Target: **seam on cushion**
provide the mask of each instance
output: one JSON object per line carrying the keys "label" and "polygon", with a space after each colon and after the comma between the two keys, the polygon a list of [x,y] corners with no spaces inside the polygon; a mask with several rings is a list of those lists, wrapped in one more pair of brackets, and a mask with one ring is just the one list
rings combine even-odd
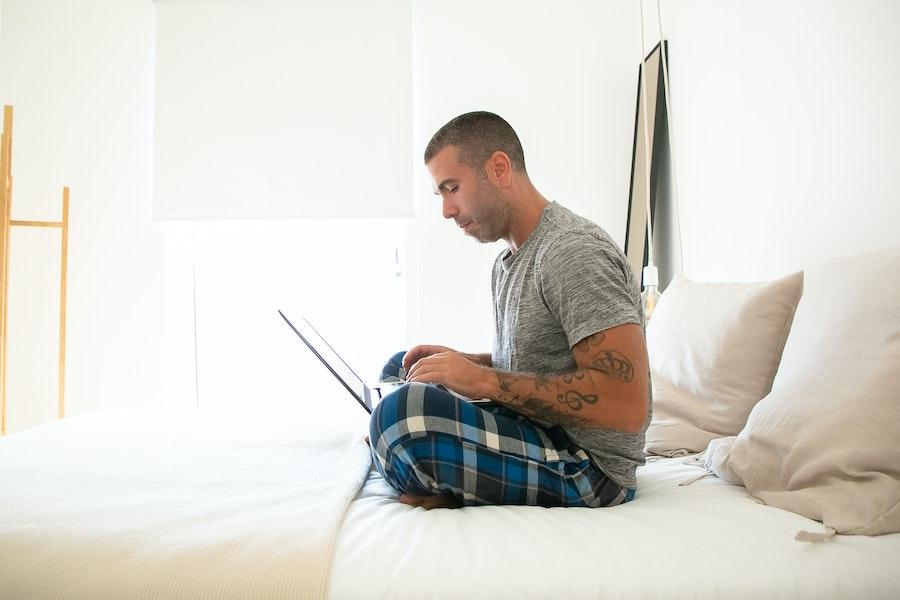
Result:
{"label": "seam on cushion", "polygon": [[769,375],[767,378],[768,384],[761,398],[765,398],[771,391],[780,364],[787,341],[799,303],[803,296],[805,280],[805,274],[802,274],[800,284],[800,294],[796,301],[785,316],[779,338],[779,353],[773,353],[768,370]]}
{"label": "seam on cushion", "polygon": [[[870,529],[874,525],[880,521],[886,521],[886,516],[890,513],[900,508],[900,500],[899,500],[878,515],[868,523],[844,532],[838,532],[841,533],[851,535],[874,535],[872,534],[860,534],[859,532],[865,529]],[[898,532],[896,530],[892,532],[886,532],[885,534]]]}

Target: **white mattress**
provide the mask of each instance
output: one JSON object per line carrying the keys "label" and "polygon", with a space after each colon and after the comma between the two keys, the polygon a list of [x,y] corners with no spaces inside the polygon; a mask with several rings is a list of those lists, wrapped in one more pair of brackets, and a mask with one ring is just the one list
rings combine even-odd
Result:
{"label": "white mattress", "polygon": [[210,414],[190,410],[167,412],[153,409],[110,411],[65,419],[0,439],[0,600],[224,600],[263,600],[325,597],[333,545],[345,511],[363,483],[371,457],[360,433],[307,427],[309,421],[296,415]]}
{"label": "white mattress", "polygon": [[686,486],[677,485],[703,471],[683,464],[682,459],[666,459],[641,467],[638,472],[638,496],[633,502],[614,508],[592,509],[517,507],[475,507],[427,510],[402,505],[380,476],[372,472],[359,496],[352,502],[338,535],[329,588],[331,598],[675,598],[892,598],[900,598],[900,533],[875,537],[839,536],[817,545],[793,540],[798,530],[825,531],[819,523],[783,510],[758,504],[742,488],[708,477]]}
{"label": "white mattress", "polygon": [[[708,477],[684,488],[677,484],[700,472],[675,458],[640,468],[638,499],[611,509],[547,509],[528,507],[485,507],[427,511],[402,505],[382,479],[372,472],[354,500],[368,456],[359,436],[351,446],[362,451],[362,461],[342,460],[330,465],[311,453],[331,446],[317,442],[325,432],[302,431],[300,418],[223,419],[174,418],[151,411],[143,414],[109,413],[77,417],[9,437],[0,442],[0,600],[40,598],[90,599],[311,598],[327,588],[332,598],[693,598],[712,597],[795,598],[900,598],[900,534],[871,538],[842,535],[820,545],[793,541],[799,529],[823,530],[821,525],[797,515],[754,503],[742,489]],[[358,461],[360,467],[348,493],[328,493],[339,473],[352,474]],[[318,509],[317,523],[333,519],[332,534],[306,523]],[[350,506],[341,520],[345,497]]]}

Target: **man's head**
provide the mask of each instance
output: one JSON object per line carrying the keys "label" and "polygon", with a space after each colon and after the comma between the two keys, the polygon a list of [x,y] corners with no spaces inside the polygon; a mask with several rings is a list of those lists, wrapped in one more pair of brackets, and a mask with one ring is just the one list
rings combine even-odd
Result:
{"label": "man's head", "polygon": [[426,164],[444,148],[448,146],[454,146],[458,148],[460,161],[477,170],[483,169],[485,164],[494,152],[499,151],[506,153],[515,171],[527,174],[522,146],[518,136],[508,122],[496,114],[484,111],[477,111],[461,115],[453,119],[439,129],[430,140],[423,155]]}
{"label": "man's head", "polygon": [[522,146],[514,130],[504,119],[492,113],[480,111],[459,115],[439,129],[426,147],[424,158],[434,181],[435,193],[443,198],[443,217],[454,219],[466,232],[482,242],[492,242],[502,238],[509,239],[513,207],[510,191],[514,188],[515,178],[527,178]]}

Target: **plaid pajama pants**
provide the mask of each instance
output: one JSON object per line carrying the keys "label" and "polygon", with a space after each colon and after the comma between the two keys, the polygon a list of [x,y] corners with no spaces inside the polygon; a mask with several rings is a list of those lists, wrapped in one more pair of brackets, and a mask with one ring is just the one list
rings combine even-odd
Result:
{"label": "plaid pajama pants", "polygon": [[[512,410],[498,405],[478,406],[461,400],[434,384],[409,383],[388,394],[375,409],[370,419],[370,440],[375,466],[389,484],[399,491],[416,495],[451,494],[466,505],[498,504],[595,507],[616,505],[632,499],[635,492],[617,484],[591,463],[585,451],[573,444],[559,427],[544,428]],[[393,355],[382,372],[382,381],[397,380],[404,352]]]}

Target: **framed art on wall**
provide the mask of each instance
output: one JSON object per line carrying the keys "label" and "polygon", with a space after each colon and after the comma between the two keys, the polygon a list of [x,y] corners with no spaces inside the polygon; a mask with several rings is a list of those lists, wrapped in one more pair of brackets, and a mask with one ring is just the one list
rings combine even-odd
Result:
{"label": "framed art on wall", "polygon": [[[655,220],[662,162],[666,154],[663,142],[667,143],[668,139],[665,135],[666,109],[661,47],[658,43],[646,57],[643,64],[639,66],[630,187],[625,242],[625,252],[629,265],[636,277],[640,279],[643,266],[647,263],[648,246],[647,231],[648,205],[650,212],[650,218]],[[645,117],[643,102],[644,93],[648,99]],[[648,75],[645,82],[641,81],[646,71]],[[646,176],[649,162],[649,178]],[[665,48],[668,57],[668,43]]]}

